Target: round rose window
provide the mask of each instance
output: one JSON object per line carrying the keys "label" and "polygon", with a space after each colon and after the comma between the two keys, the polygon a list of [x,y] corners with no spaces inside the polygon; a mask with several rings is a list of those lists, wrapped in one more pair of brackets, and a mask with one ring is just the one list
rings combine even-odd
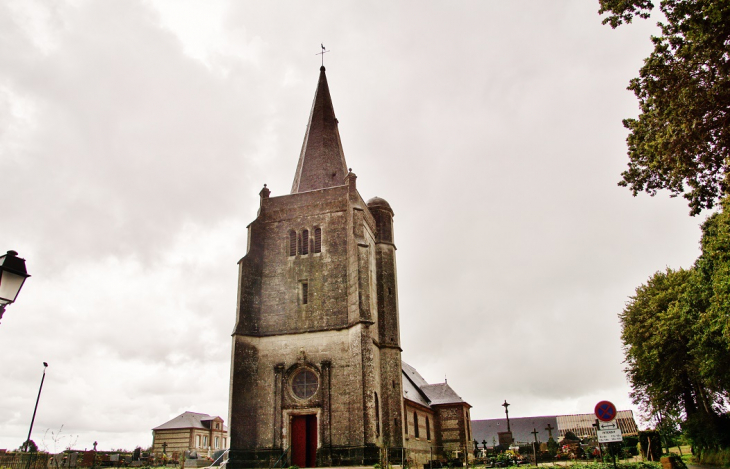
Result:
{"label": "round rose window", "polygon": [[300,399],[307,399],[313,396],[317,390],[318,386],[318,380],[316,375],[310,370],[305,368],[298,371],[293,377],[291,382],[293,394]]}

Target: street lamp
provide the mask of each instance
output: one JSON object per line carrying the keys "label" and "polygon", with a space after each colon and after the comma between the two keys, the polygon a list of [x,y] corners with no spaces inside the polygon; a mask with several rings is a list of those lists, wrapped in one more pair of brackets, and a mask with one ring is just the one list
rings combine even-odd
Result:
{"label": "street lamp", "polygon": [[[48,366],[48,362],[43,362],[43,366],[44,366],[42,378],[39,389],[37,397],[31,422],[29,431],[28,436],[25,443],[26,447],[25,446],[26,452],[30,452],[30,440],[35,418],[40,397],[46,373],[46,369]],[[30,461],[29,464],[30,467]]]}
{"label": "street lamp", "polygon": [[29,276],[27,272],[24,259],[17,257],[17,251],[9,250],[6,255],[0,256],[0,318],[1,320],[6,306],[14,302],[25,281]]}

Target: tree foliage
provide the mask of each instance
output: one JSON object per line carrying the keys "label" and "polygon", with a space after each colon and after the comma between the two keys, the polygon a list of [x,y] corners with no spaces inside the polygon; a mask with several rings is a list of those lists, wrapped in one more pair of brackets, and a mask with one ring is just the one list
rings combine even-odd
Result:
{"label": "tree foliage", "polygon": [[[688,200],[692,216],[712,207],[730,191],[730,0],[660,0],[659,7],[667,20],[659,23],[661,35],[653,38],[654,50],[645,60],[638,77],[631,80],[629,88],[638,98],[641,112],[638,119],[624,119],[624,126],[629,129],[628,144],[629,165],[619,185],[630,187],[634,195],[644,191],[654,196],[659,189],[668,189],[674,197],[681,194]],[[601,14],[607,15],[602,22],[614,28],[624,23],[630,23],[634,17],[648,18],[654,7],[652,0],[599,0]]]}
{"label": "tree foliage", "polygon": [[722,211],[712,214],[703,225],[701,244],[702,252],[695,265],[698,275],[699,285],[704,311],[695,327],[697,332],[695,345],[702,360],[698,368],[713,389],[723,390],[727,394],[730,389],[730,198],[722,202]]}
{"label": "tree foliage", "polygon": [[19,450],[25,452],[31,452],[33,453],[38,452],[38,447],[36,443],[31,439],[32,440],[27,440],[20,446]]}
{"label": "tree foliage", "polygon": [[632,386],[632,399],[646,413],[660,420],[679,415],[683,418],[682,427],[697,447],[730,447],[730,416],[726,415],[727,404],[730,398],[730,199],[722,202],[723,210],[710,216],[703,225],[702,252],[692,269],[657,272],[643,285],[639,286],[620,315],[627,375]]}
{"label": "tree foliage", "polygon": [[673,409],[680,406],[688,416],[696,412],[696,391],[700,383],[696,364],[690,350],[691,330],[694,318],[681,308],[680,301],[688,292],[692,271],[667,269],[667,271],[654,274],[645,285],[640,286],[620,316],[622,323],[622,340],[624,344],[628,377],[633,389],[632,398],[648,413],[658,410]]}

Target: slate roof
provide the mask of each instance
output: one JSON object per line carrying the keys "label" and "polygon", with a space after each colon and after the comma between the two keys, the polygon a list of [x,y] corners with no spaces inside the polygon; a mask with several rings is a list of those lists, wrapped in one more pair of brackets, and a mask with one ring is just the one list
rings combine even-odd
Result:
{"label": "slate roof", "polygon": [[429,384],[413,367],[402,361],[403,391],[403,397],[424,406],[429,407],[433,405],[463,403],[468,405],[447,383]]}
{"label": "slate roof", "polygon": [[[159,430],[180,429],[191,428],[210,429],[209,425],[206,426],[203,422],[208,422],[221,417],[212,416],[205,414],[186,411],[173,419],[152,429],[155,430]],[[224,431],[227,431],[227,426],[222,425]]]}
{"label": "slate roof", "polygon": [[432,384],[420,387],[430,400],[432,405],[459,403],[466,403],[461,397],[457,395],[453,389],[446,383],[440,383],[436,384]]}
{"label": "slate roof", "polygon": [[403,374],[407,376],[416,386],[423,386],[428,385],[427,381],[417,372],[417,370],[402,360],[402,368]]}
{"label": "slate roof", "polygon": [[[533,428],[540,432],[538,436],[538,441],[547,442],[549,437],[546,428],[548,423],[553,427],[552,436],[556,441],[560,441],[567,431],[572,431],[579,437],[595,435],[595,429],[592,425],[596,419],[595,414],[573,414],[568,415],[510,418],[510,427],[515,441],[521,443],[534,442],[534,437],[531,433]],[[480,443],[485,440],[488,446],[493,446],[493,439],[498,442],[497,432],[507,431],[506,419],[471,420],[473,437]],[[632,411],[618,411],[616,421],[623,434],[629,436],[638,434]]]}
{"label": "slate roof", "polygon": [[[558,425],[556,416],[539,416],[535,417],[510,418],[510,426],[513,436],[514,441],[520,443],[527,443],[534,442],[534,437],[531,432],[535,429],[539,432],[537,436],[539,442],[547,442],[549,438],[549,433],[545,428],[550,424],[552,428],[552,435],[555,441],[559,441]],[[498,444],[498,432],[507,432],[507,420],[503,419],[471,420],[473,438],[479,442],[486,441],[488,446],[493,446],[495,442]]]}
{"label": "slate roof", "polygon": [[306,131],[294,180],[291,191],[292,194],[344,185],[345,177],[348,173],[343,150],[338,129],[338,120],[336,119],[325,73],[325,69],[323,65],[320,69],[319,79]]}

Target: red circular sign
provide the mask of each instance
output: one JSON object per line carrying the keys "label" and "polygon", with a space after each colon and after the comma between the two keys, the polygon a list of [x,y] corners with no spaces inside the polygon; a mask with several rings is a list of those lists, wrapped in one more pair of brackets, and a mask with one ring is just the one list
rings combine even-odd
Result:
{"label": "red circular sign", "polygon": [[617,414],[616,408],[614,404],[608,401],[600,401],[595,407],[595,414],[598,419],[604,422],[609,422],[615,419]]}

